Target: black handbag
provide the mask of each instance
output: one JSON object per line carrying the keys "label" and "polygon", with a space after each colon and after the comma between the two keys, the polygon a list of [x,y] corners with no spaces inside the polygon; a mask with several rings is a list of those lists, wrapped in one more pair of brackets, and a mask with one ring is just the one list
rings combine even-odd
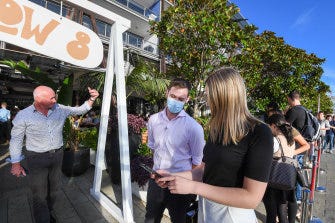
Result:
{"label": "black handbag", "polygon": [[299,166],[297,160],[289,157],[285,157],[282,146],[279,139],[277,139],[279,143],[279,145],[281,152],[281,157],[278,158],[274,158],[271,167],[270,175],[268,183],[268,186],[275,189],[284,190],[293,190],[295,187],[297,179],[297,169]]}

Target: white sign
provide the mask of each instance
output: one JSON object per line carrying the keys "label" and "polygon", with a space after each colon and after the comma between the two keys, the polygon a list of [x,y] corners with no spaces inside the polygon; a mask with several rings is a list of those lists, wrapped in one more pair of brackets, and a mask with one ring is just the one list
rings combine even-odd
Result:
{"label": "white sign", "polygon": [[99,37],[91,30],[77,23],[50,11],[38,5],[26,0],[0,0],[0,40],[15,45],[73,64],[82,67],[93,68],[99,66],[103,58],[103,46]]}

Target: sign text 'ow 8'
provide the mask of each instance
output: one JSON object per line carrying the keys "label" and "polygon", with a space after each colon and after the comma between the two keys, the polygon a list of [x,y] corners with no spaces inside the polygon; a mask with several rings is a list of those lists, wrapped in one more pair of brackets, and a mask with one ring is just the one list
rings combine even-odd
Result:
{"label": "sign text 'ow 8'", "polygon": [[4,41],[60,60],[82,67],[93,68],[99,66],[103,57],[103,47],[100,38],[91,30],[75,22],[63,17],[29,1],[17,0],[0,0],[0,41]]}

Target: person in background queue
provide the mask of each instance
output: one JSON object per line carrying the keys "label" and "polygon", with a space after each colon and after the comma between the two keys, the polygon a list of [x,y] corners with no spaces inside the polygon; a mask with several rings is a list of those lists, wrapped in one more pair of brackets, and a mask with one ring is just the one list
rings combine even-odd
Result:
{"label": "person in background queue", "polygon": [[325,119],[325,116],[323,111],[319,111],[317,115],[317,118],[320,124],[320,136],[318,140],[318,148],[320,148],[322,149],[321,151],[323,152],[323,146],[325,141],[326,131],[330,129],[328,120]]}
{"label": "person in background queue", "polygon": [[63,154],[62,145],[63,147],[63,137],[62,135],[64,123],[67,117],[71,115],[80,115],[85,113],[90,110],[99,93],[94,89],[88,88],[90,97],[84,104],[79,107],[73,107],[61,105],[56,102],[56,96],[54,90],[46,86],[37,86],[33,92],[34,103],[28,107],[18,112],[13,122],[13,127],[11,133],[11,138],[9,147],[12,165],[11,172],[14,176],[18,177],[21,175],[26,176],[27,173],[20,163],[24,137],[25,139],[27,169],[29,172],[29,184],[33,197],[33,213],[36,223],[42,223],[55,222],[55,217],[53,213],[53,206],[57,198],[61,185],[61,169]]}
{"label": "person in background queue", "polygon": [[[163,169],[173,172],[187,171],[200,166],[203,155],[203,149],[205,142],[203,128],[191,117],[183,110],[184,104],[188,102],[189,96],[190,84],[186,81],[182,79],[176,79],[170,82],[167,92],[167,107],[162,111],[151,116],[148,123],[148,146],[153,150],[154,170]],[[171,193],[167,188],[162,188],[157,185],[153,179],[150,179],[147,194],[147,201],[145,219],[145,223],[160,223],[164,209],[167,207],[172,223],[184,223],[186,220],[186,215],[187,209],[195,199],[195,195],[180,195]]]}
{"label": "person in background queue", "polygon": [[7,104],[6,102],[2,102],[1,104],[0,113],[0,143],[4,142],[3,143],[3,145],[8,145],[10,137],[9,130],[10,132],[10,122],[11,116],[10,112],[7,108]]}
{"label": "person in background queue", "polygon": [[261,201],[267,185],[272,161],[272,156],[273,138],[270,128],[251,114],[248,109],[247,104],[246,90],[243,79],[240,75],[238,71],[232,68],[221,68],[208,77],[205,88],[211,113],[209,125],[210,129],[210,135],[204,149],[203,161],[202,165],[190,171],[173,173],[163,170],[156,171],[166,177],[155,179],[159,186],[163,188],[167,187],[172,194],[195,194],[199,195],[199,202],[198,223],[219,223],[223,222],[228,223],[255,223],[257,220],[254,210]]}
{"label": "person in background queue", "polygon": [[[333,119],[332,115],[328,114],[327,116],[326,114],[326,120],[327,120],[326,124],[326,128],[328,127],[328,129],[326,129],[326,133],[325,136],[324,140],[323,149],[324,152],[333,153],[334,139],[334,131],[333,131],[335,128],[335,121]],[[329,144],[329,148],[328,150],[326,149],[328,144]],[[328,125],[327,124],[328,121]]]}
{"label": "person in background queue", "polygon": [[[305,140],[299,132],[287,122],[282,114],[274,114],[268,117],[268,123],[270,127],[275,138],[274,143],[274,158],[278,158],[282,156],[280,147],[281,145],[284,155],[287,157],[293,158],[296,155],[303,152],[308,150],[310,147],[309,143]],[[294,190],[287,190],[287,191],[275,189],[268,186],[263,198],[263,202],[265,206],[266,212],[266,223],[276,223],[276,218],[278,215],[279,222],[282,223],[286,222],[293,223],[295,222],[297,212],[298,208],[297,202]]]}
{"label": "person in background queue", "polygon": [[[306,111],[304,107],[302,106],[300,101],[301,99],[300,93],[296,90],[292,90],[288,95],[287,98],[289,106],[290,106],[288,110],[285,114],[285,117],[288,123],[289,123],[296,129],[301,133],[305,125],[306,115]],[[304,165],[309,166],[311,165],[311,161],[307,151],[303,154],[298,155],[302,158],[303,155]],[[311,155],[315,154],[311,144],[311,152],[310,150]]]}

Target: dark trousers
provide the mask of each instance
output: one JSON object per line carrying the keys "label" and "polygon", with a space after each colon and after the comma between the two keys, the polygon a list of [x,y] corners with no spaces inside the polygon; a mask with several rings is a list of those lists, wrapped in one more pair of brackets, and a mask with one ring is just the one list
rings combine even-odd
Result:
{"label": "dark trousers", "polygon": [[39,153],[28,151],[26,153],[27,165],[30,187],[33,197],[33,212],[36,223],[50,223],[50,215],[53,209],[55,202],[60,191],[61,185],[61,170],[63,155],[63,151],[64,150],[60,149],[53,153]]}
{"label": "dark trousers", "polygon": [[266,223],[276,223],[276,218],[278,215],[279,221],[281,223],[294,223],[297,211],[297,204],[296,202],[294,190],[288,191],[284,191],[275,189],[268,187],[264,195],[263,200],[264,205],[266,210]]}
{"label": "dark trousers", "polygon": [[0,143],[7,142],[5,141],[10,139],[10,133],[9,122],[1,122],[0,120]]}
{"label": "dark trousers", "polygon": [[145,223],[160,223],[163,215],[164,209],[166,208],[168,209],[171,220],[172,223],[186,223],[186,213],[188,208],[189,208],[192,201],[195,200],[196,195],[187,195],[171,194],[167,188],[162,188],[157,185],[154,180],[150,179],[149,181],[149,185],[147,193],[147,202],[145,219]]}

